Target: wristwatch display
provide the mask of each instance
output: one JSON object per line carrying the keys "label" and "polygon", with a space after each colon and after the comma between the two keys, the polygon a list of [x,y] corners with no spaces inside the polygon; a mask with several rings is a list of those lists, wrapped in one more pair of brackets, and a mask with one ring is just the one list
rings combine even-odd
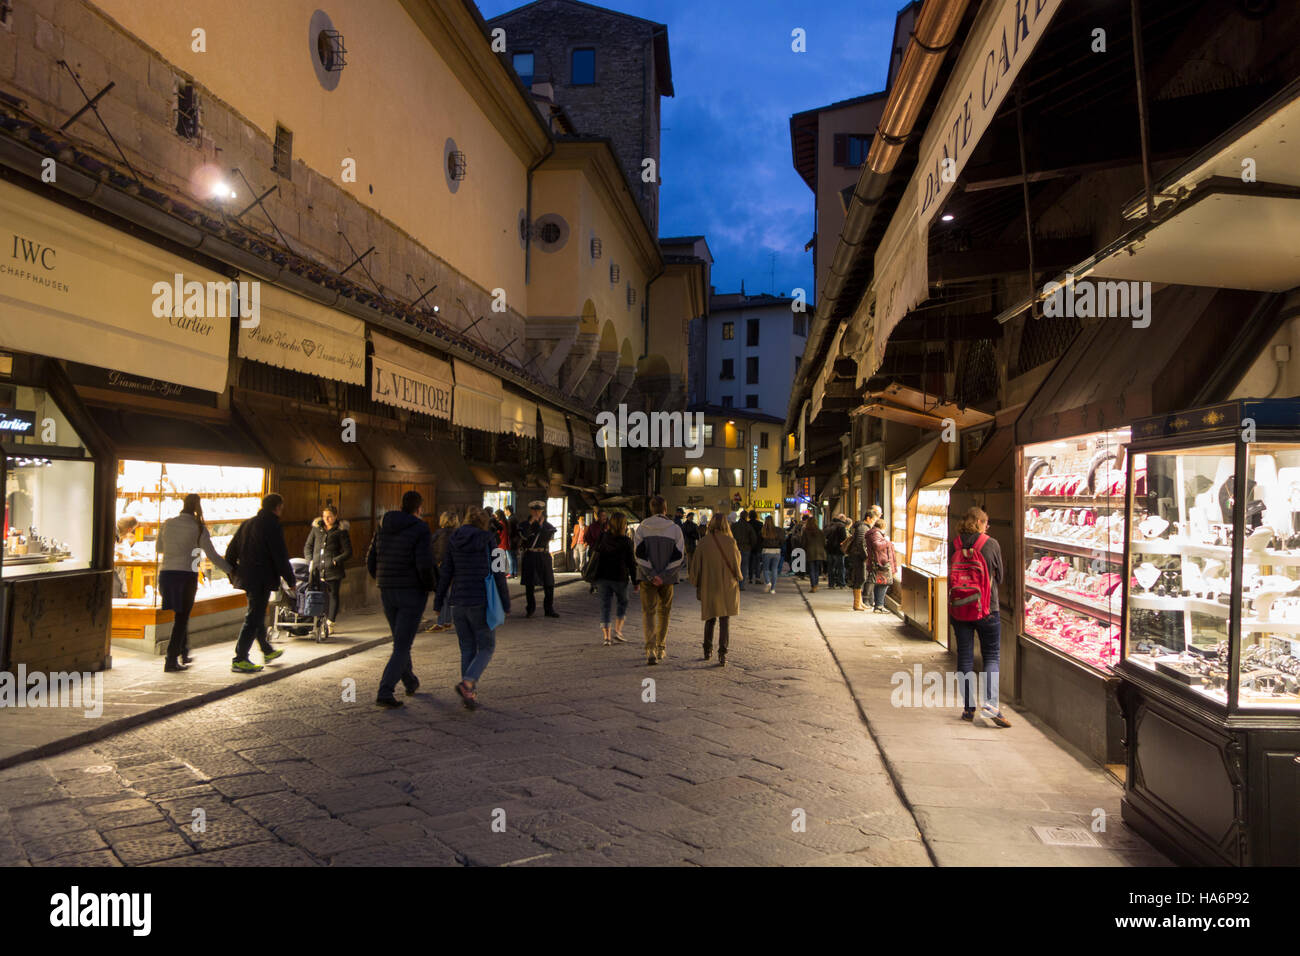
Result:
{"label": "wristwatch display", "polygon": [[[1125,658],[1220,704],[1230,702],[1233,637],[1231,621],[1234,602],[1240,606],[1237,705],[1300,708],[1300,444],[1247,444],[1244,501],[1237,509],[1236,447],[1227,444],[1137,454],[1129,538],[1129,635]],[[1233,575],[1233,550],[1239,534],[1243,565],[1239,582]]]}
{"label": "wristwatch display", "polygon": [[1023,520],[1023,583],[1024,633],[1082,663],[1107,673],[1119,659],[1122,616],[1125,476],[1123,447],[1129,440],[1128,428],[1024,447],[1022,460]]}

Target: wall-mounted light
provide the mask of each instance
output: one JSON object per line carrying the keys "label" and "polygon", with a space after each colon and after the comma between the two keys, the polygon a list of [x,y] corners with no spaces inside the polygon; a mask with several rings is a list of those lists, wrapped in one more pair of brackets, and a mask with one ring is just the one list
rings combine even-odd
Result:
{"label": "wall-mounted light", "polygon": [[627,287],[627,302],[629,306],[635,304],[637,295],[636,289],[629,284]]}
{"label": "wall-mounted light", "polygon": [[941,216],[941,220],[945,222],[950,222],[954,220],[955,216],[950,213],[946,213]]}
{"label": "wall-mounted light", "polygon": [[591,238],[591,256],[593,260],[600,259],[602,255],[603,249],[602,239],[597,238]]}
{"label": "wall-mounted light", "polygon": [[620,273],[620,268],[618,264],[611,264],[610,269],[610,280],[611,284],[615,284],[619,281]]}
{"label": "wall-mounted light", "polygon": [[467,161],[464,151],[454,150],[447,153],[447,169],[449,178],[455,181],[462,181],[466,178],[467,172]]}

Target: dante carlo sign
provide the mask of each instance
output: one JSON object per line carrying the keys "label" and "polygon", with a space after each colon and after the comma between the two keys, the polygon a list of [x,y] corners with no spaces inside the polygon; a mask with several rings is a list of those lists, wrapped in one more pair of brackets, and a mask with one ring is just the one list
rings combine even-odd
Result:
{"label": "dante carlo sign", "polygon": [[940,206],[955,183],[972,150],[981,138],[1063,0],[1002,0],[982,31],[965,44],[954,72],[954,83],[959,93],[954,101],[949,102],[946,95],[941,103],[945,113],[937,113],[930,127],[941,131],[939,140],[931,145],[918,168],[924,179],[918,192],[918,221],[923,228]]}

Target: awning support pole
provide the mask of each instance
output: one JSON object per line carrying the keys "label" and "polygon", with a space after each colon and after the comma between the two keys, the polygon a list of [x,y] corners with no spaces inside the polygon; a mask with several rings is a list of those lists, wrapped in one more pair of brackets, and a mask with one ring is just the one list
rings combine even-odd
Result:
{"label": "awning support pole", "polygon": [[[1016,115],[1022,191],[1025,215],[1026,235],[1028,251],[1028,275],[1029,293],[1031,297],[1035,296],[1036,269],[1035,262],[1032,214],[1030,200],[1022,106],[1023,102],[1022,87],[1016,86]],[[1036,320],[1039,316],[1037,298],[1031,299],[1030,318]]]}
{"label": "awning support pole", "polygon": [[1149,117],[1147,100],[1141,25],[1140,0],[1131,0],[1131,12],[1137,104],[1139,117],[1141,156],[1148,218],[1154,215],[1154,196],[1150,160],[1149,135]]}

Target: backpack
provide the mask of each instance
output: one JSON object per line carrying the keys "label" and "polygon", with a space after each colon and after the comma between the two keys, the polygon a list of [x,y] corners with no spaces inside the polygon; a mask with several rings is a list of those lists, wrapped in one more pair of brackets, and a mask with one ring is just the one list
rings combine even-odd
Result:
{"label": "backpack", "polygon": [[959,536],[954,539],[955,552],[949,565],[949,601],[950,617],[956,621],[973,622],[989,616],[991,601],[991,580],[987,564],[981,550],[988,539],[988,534],[980,534],[969,549],[963,547]]}
{"label": "backpack", "polygon": [[240,524],[228,545],[224,557],[231,569],[227,576],[233,588],[240,590],[246,590],[239,567],[240,563],[240,552],[245,535],[245,530],[249,520],[248,518]]}

